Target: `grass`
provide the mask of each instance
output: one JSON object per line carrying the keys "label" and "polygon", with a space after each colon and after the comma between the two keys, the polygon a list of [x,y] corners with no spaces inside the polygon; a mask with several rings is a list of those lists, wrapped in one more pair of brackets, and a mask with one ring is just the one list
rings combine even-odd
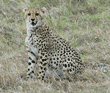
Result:
{"label": "grass", "polygon": [[[17,93],[29,93],[27,92],[36,93],[65,93],[63,92],[72,93],[110,93],[110,87],[109,89],[110,83],[110,30],[110,5],[110,1],[108,0],[73,0],[75,1],[69,0],[15,0],[1,0],[0,3],[0,8],[1,6],[0,13],[0,67],[0,92],[7,93],[12,93],[10,92]],[[63,81],[57,82],[54,80],[50,83],[43,83],[39,81],[35,80],[30,80],[26,81],[25,78],[28,64],[27,63],[28,58],[27,53],[25,46],[26,28],[26,26],[24,20],[24,15],[22,11],[26,6],[33,7],[46,7],[47,11],[45,18],[46,23],[56,31],[59,35],[70,43],[80,55],[83,61],[83,62],[86,66],[85,70],[81,75],[77,75],[73,82]],[[108,68],[108,72],[106,73],[100,70],[100,64],[102,63]]]}

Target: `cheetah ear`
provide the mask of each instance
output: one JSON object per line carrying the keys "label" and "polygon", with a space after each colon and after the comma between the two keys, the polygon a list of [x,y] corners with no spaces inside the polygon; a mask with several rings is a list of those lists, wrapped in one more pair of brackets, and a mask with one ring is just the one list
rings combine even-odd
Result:
{"label": "cheetah ear", "polygon": [[46,8],[44,7],[40,9],[42,10],[40,11],[42,11],[45,16],[46,12]]}
{"label": "cheetah ear", "polygon": [[26,8],[24,8],[23,11],[24,12],[29,9],[28,7]]}

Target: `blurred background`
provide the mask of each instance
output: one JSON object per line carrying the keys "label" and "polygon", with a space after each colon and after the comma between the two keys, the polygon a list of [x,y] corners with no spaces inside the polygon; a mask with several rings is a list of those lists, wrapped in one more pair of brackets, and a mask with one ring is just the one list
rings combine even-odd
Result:
{"label": "blurred background", "polygon": [[[110,93],[110,38],[110,0],[0,0],[0,93],[66,93]],[[22,10],[27,7],[44,7],[47,9],[46,14],[44,19],[46,23],[56,31],[59,35],[60,36],[70,43],[73,48],[79,53],[82,59],[82,60],[86,67],[84,72],[80,75],[72,82],[67,81],[63,81],[57,82],[53,79],[51,83],[41,83],[41,82],[36,80],[36,81],[31,80],[27,81],[25,79],[28,63],[27,64],[28,59],[27,52],[25,46],[26,29],[26,25],[24,19],[24,15]]]}

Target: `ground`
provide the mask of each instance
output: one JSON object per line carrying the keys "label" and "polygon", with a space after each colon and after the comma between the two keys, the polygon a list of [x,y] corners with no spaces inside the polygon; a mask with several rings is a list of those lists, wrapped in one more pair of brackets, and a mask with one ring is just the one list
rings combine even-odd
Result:
{"label": "ground", "polygon": [[[109,89],[110,83],[110,30],[110,1],[108,0],[74,0],[74,2],[71,0],[36,0],[1,0],[0,3],[0,8],[1,6],[0,13],[0,67],[0,92],[9,93],[13,92],[20,93],[25,93],[29,92],[34,93],[62,93],[66,92],[71,93],[109,93],[110,91],[110,87]],[[25,76],[26,74],[28,63],[27,64],[28,59],[27,52],[25,46],[26,29],[26,25],[24,19],[24,15],[22,11],[26,6],[34,7],[38,6],[39,7],[46,7],[47,9],[45,20],[60,36],[66,40],[77,50],[86,66],[85,70],[81,75],[77,75],[73,82],[64,81],[60,81],[58,82],[54,80],[53,79],[51,83],[43,83],[39,81],[30,80],[26,81],[25,78],[20,78]],[[108,72],[104,72],[100,67],[100,66],[103,62],[104,66],[108,69]]]}

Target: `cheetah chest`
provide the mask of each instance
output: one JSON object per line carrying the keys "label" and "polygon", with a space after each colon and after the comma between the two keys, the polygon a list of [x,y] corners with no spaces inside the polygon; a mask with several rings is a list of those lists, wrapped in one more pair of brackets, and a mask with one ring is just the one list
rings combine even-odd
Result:
{"label": "cheetah chest", "polygon": [[25,40],[25,45],[26,43],[27,50],[35,54],[36,57],[39,56],[38,47],[38,43],[36,42],[37,40],[37,36],[35,39],[35,36],[29,35],[31,36],[27,36]]}

